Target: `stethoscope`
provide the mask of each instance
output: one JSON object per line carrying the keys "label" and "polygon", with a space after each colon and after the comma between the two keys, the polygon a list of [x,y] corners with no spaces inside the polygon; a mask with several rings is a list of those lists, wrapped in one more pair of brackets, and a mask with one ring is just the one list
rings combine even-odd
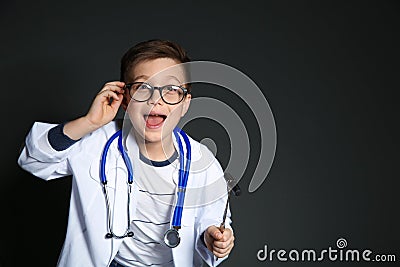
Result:
{"label": "stethoscope", "polygon": [[[100,172],[100,176],[103,187],[103,192],[105,196],[108,219],[107,220],[107,233],[104,238],[110,239],[111,238],[122,239],[126,237],[133,237],[134,233],[130,229],[130,198],[132,190],[133,176],[133,169],[131,161],[122,144],[122,129],[115,132],[106,143],[101,157]],[[127,227],[123,235],[118,235],[113,232],[111,221],[111,211],[109,201],[105,168],[107,154],[112,143],[118,137],[118,147],[128,171],[128,188],[127,192],[128,196],[127,205]],[[180,237],[178,231],[181,227],[181,223],[184,200],[191,161],[191,147],[189,139],[185,132],[181,129],[175,128],[173,132],[179,148],[179,165],[180,163],[176,206],[174,210],[172,224],[171,228],[166,231],[164,235],[164,242],[168,247],[173,248],[179,245],[180,241]],[[186,146],[186,165],[185,162],[184,151],[181,139],[179,133],[182,137]]]}

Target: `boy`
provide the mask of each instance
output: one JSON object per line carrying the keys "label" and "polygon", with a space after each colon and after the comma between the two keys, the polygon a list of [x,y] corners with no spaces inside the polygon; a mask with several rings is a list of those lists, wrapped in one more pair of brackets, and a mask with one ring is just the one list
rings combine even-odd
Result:
{"label": "boy", "polygon": [[[209,266],[215,266],[228,256],[234,244],[229,215],[225,223],[226,230],[219,229],[226,201],[226,197],[191,206],[187,205],[189,199],[185,200],[179,222],[174,224],[177,203],[176,198],[186,191],[178,180],[184,179],[190,153],[193,160],[201,154],[204,147],[190,138],[185,139],[184,134],[174,132],[176,125],[189,108],[191,97],[190,88],[181,74],[155,75],[163,70],[190,61],[184,50],[178,44],[161,40],[151,40],[140,43],[128,50],[121,60],[121,81],[107,82],[95,98],[86,116],[58,125],[35,123],[26,139],[26,145],[18,160],[21,167],[39,177],[47,180],[72,174],[73,178],[67,234],[58,265],[75,267],[84,266],[201,266],[203,259]],[[208,167],[199,171],[188,171],[187,189],[194,189],[219,184],[223,176],[222,169],[214,157]],[[103,148],[107,141],[119,128],[114,119],[120,106],[125,110],[133,127],[123,138],[126,152],[114,143],[110,144],[108,153]],[[187,190],[185,195],[189,196],[192,192],[201,192],[201,196],[192,194],[191,198],[200,199],[208,192],[198,190]],[[129,165],[132,165],[134,184],[126,183],[130,176]],[[104,160],[104,171],[99,174]]]}

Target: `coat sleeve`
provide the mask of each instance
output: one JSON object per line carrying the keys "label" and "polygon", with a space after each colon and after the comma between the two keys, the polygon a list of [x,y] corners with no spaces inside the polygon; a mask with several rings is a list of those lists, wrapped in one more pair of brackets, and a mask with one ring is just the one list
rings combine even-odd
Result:
{"label": "coat sleeve", "polygon": [[25,140],[25,145],[18,159],[18,163],[20,167],[36,176],[45,180],[48,180],[65,176],[70,175],[71,173],[69,168],[67,159],[72,150],[77,148],[80,144],[75,144],[66,150],[60,151],[53,149],[48,140],[47,136],[50,129],[56,126],[55,124],[51,124],[38,122],[35,122]]}
{"label": "coat sleeve", "polygon": [[[195,245],[197,253],[199,253],[203,260],[210,266],[216,266],[228,257],[221,258],[216,261],[216,258],[213,254],[204,244],[203,240],[201,240],[203,236],[202,233],[204,233],[208,227],[214,225],[219,227],[222,221],[227,199],[226,187],[226,183],[223,177],[223,173],[222,169],[216,159],[214,163],[207,171],[207,179],[209,184],[216,185],[221,189],[212,193],[217,195],[217,199],[213,201],[209,204],[204,205],[199,213],[198,218],[196,225],[196,243]],[[231,224],[231,214],[228,206],[228,210],[225,222],[225,228],[229,228],[233,231]],[[213,190],[209,190],[208,185],[205,188],[204,195]],[[216,186],[213,186],[214,189]]]}

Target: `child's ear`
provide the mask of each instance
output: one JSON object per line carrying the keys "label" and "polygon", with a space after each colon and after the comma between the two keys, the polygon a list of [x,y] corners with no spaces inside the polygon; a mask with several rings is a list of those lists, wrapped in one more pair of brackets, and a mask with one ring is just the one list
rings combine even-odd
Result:
{"label": "child's ear", "polygon": [[181,116],[182,118],[186,113],[187,112],[190,105],[191,99],[191,94],[187,94],[184,100],[183,101],[183,106]]}
{"label": "child's ear", "polygon": [[126,111],[129,104],[130,98],[129,100],[129,95],[126,93],[123,94],[123,99],[121,105],[124,110],[125,111]]}

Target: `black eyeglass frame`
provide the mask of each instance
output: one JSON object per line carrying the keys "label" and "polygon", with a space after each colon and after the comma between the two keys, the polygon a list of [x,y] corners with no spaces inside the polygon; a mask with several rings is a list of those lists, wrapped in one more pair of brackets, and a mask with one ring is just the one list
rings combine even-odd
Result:
{"label": "black eyeglass frame", "polygon": [[[137,102],[145,102],[152,98],[153,95],[155,90],[158,90],[160,94],[161,99],[167,104],[171,105],[175,105],[178,104],[184,100],[187,95],[188,93],[189,95],[188,89],[182,86],[176,85],[166,85],[159,87],[153,86],[148,83],[144,82],[134,82],[132,83],[127,83],[125,86],[126,89],[128,89],[129,94],[131,98]],[[183,95],[181,99],[177,102],[176,103],[172,103],[167,101],[163,98],[162,90],[166,87],[168,87],[169,86],[174,86],[178,87],[183,90]],[[151,93],[149,97],[145,100],[136,100],[131,94],[131,87],[136,84],[144,84],[148,86],[149,86],[149,90],[151,90]]]}

